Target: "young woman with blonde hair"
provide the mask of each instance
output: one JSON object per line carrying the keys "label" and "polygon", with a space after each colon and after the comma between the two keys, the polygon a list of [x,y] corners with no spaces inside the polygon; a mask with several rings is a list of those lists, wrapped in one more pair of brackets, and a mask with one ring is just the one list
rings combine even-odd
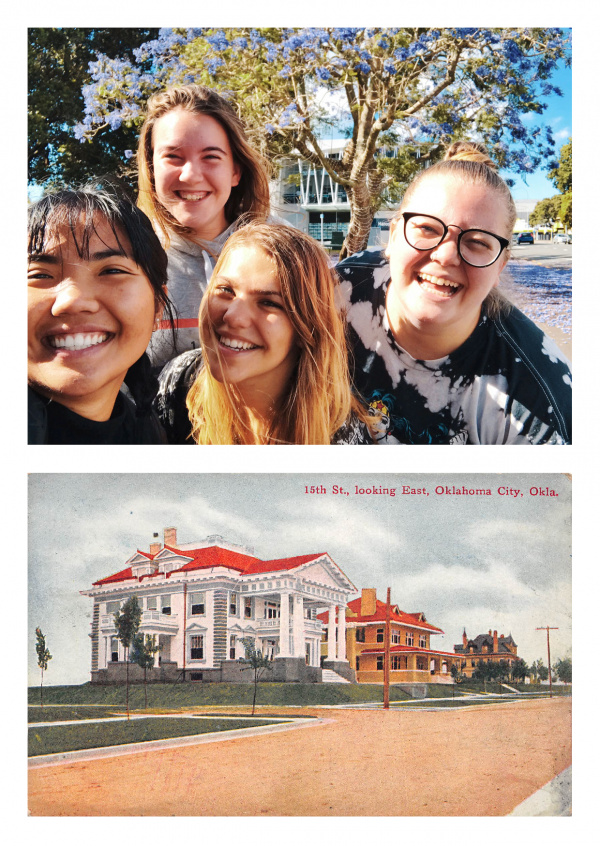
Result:
{"label": "young woman with blonde hair", "polygon": [[[168,253],[168,291],[177,313],[175,325],[163,320],[153,338],[148,352],[154,365],[160,366],[179,353],[194,348],[197,343],[197,315],[200,302],[218,256],[226,240],[237,227],[240,216],[247,220],[265,220],[269,211],[269,193],[267,167],[263,159],[248,143],[243,125],[231,104],[216,92],[202,86],[188,85],[168,89],[152,96],[148,101],[146,118],[141,131],[138,149],[139,206],[150,218]],[[176,340],[174,350],[172,331],[174,327]]]}
{"label": "young woman with blonde hair", "polygon": [[161,375],[158,410],[172,443],[195,442],[201,444],[290,444],[371,443],[364,421],[368,419],[353,397],[349,380],[344,325],[336,307],[336,277],[321,246],[307,235],[289,226],[251,223],[238,229],[228,240],[220,256],[200,308],[199,320],[202,349],[186,353],[169,363]]}
{"label": "young woman with blonde hair", "polygon": [[355,366],[355,384],[369,407],[386,404],[387,442],[427,444],[566,444],[571,440],[571,376],[568,363],[554,342],[496,291],[507,260],[517,211],[509,190],[481,145],[458,141],[448,149],[445,160],[420,172],[408,188],[392,225],[386,252],[362,252],[338,264]]}

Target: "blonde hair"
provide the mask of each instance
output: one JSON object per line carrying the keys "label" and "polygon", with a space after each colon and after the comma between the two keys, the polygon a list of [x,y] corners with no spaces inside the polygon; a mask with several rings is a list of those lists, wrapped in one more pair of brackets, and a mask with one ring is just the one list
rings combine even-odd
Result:
{"label": "blonde hair", "polygon": [[248,143],[243,124],[228,101],[211,89],[196,84],[166,89],[150,97],[147,104],[147,114],[141,130],[137,153],[138,171],[138,205],[161,232],[166,246],[169,242],[169,233],[174,232],[187,237],[193,230],[180,224],[159,201],[156,192],[153,163],[153,129],[156,122],[171,110],[179,108],[198,114],[208,115],[217,121],[226,132],[234,160],[240,166],[241,176],[238,185],[233,187],[224,209],[226,219],[230,224],[242,214],[251,219],[265,219],[269,212],[269,197],[268,164]]}
{"label": "blonde hair", "polygon": [[[517,216],[516,207],[509,188],[504,180],[498,175],[496,164],[490,157],[484,145],[478,142],[466,141],[456,141],[447,149],[443,160],[419,172],[410,184],[403,198],[395,219],[399,219],[403,211],[420,183],[427,179],[434,178],[439,175],[447,175],[454,176],[466,182],[483,185],[496,192],[504,203],[506,213],[504,234],[510,241]],[[494,288],[487,296],[483,303],[484,313],[492,319],[511,311],[512,305],[508,299]],[[510,250],[510,245],[507,249],[507,255]]]}
{"label": "blonde hair", "polygon": [[206,348],[218,350],[218,340],[209,316],[209,301],[222,267],[236,248],[249,244],[262,250],[273,262],[279,281],[285,310],[294,330],[300,353],[288,390],[273,413],[268,431],[261,443],[329,444],[336,431],[346,422],[353,410],[362,420],[366,417],[351,392],[344,322],[336,309],[335,296],[337,278],[322,247],[309,236],[289,226],[251,223],[234,232],[225,244],[200,307],[200,334],[204,355],[204,364],[188,394],[187,403],[194,441],[201,444],[257,443],[238,409],[243,404],[234,385],[214,379],[207,362]]}

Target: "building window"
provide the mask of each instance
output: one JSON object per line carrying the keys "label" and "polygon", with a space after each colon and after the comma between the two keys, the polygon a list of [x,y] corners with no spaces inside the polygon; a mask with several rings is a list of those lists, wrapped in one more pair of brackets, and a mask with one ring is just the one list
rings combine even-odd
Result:
{"label": "building window", "polygon": [[205,615],[205,594],[202,592],[195,592],[190,594],[191,608],[191,615]]}
{"label": "building window", "polygon": [[112,636],[110,644],[111,654],[111,659],[110,657],[111,662],[118,662],[119,658],[118,657],[118,639]]}
{"label": "building window", "polygon": [[191,660],[200,660],[204,658],[203,651],[203,635],[195,635],[191,637]]}
{"label": "building window", "polygon": [[377,656],[376,659],[377,665],[376,663],[376,668],[379,672],[380,671],[384,669],[384,656]]}
{"label": "building window", "polygon": [[153,596],[155,597],[147,597],[146,604],[147,609],[150,610],[157,610],[157,597]]}
{"label": "building window", "polygon": [[423,658],[419,657],[418,659],[417,657],[417,669],[420,670],[426,670],[426,660]]}
{"label": "building window", "polygon": [[229,613],[232,616],[238,616],[238,599],[237,594],[232,592],[231,594],[230,592]]}
{"label": "building window", "polygon": [[364,643],[365,641],[365,629],[363,628],[357,628],[356,631],[356,642]]}
{"label": "building window", "polygon": [[422,648],[427,648],[427,642],[426,635],[419,635],[419,647]]}
{"label": "building window", "polygon": [[119,601],[110,601],[106,603],[106,614],[113,614],[120,611],[121,602]]}
{"label": "building window", "polygon": [[406,635],[406,645],[409,646],[413,646],[414,644],[414,634],[411,632],[407,632]]}
{"label": "building window", "polygon": [[161,613],[165,615],[171,615],[171,595],[165,595],[161,597]]}
{"label": "building window", "polygon": [[356,664],[356,668],[355,666],[356,671],[359,671],[360,667],[360,656],[356,656],[356,660],[355,658]]}
{"label": "building window", "polygon": [[279,618],[280,614],[279,608],[279,604],[272,602],[267,601],[265,604],[265,611],[264,615],[266,619],[275,619]]}
{"label": "building window", "polygon": [[244,617],[247,619],[252,619],[252,598],[244,598]]}
{"label": "building window", "polygon": [[229,646],[229,656],[231,660],[235,660],[236,656],[236,639],[235,635],[230,635]]}
{"label": "building window", "polygon": [[391,643],[394,644],[400,644],[400,632],[397,630],[392,630],[391,637]]}
{"label": "building window", "polygon": [[381,628],[376,630],[376,640],[379,644],[384,642],[384,630],[385,629]]}
{"label": "building window", "polygon": [[405,668],[406,668],[406,658],[403,658],[403,656],[395,655],[391,657],[391,669],[395,670],[399,670]]}

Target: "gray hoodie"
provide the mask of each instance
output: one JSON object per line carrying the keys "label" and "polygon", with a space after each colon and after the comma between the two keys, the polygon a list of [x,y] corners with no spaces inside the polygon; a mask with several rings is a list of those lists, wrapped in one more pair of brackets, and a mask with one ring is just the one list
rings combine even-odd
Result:
{"label": "gray hoodie", "polygon": [[226,241],[236,227],[236,221],[212,241],[204,242],[200,245],[175,234],[170,234],[170,244],[167,250],[168,260],[168,294],[175,309],[176,325],[176,347],[173,349],[171,324],[166,321],[161,321],[161,328],[153,333],[147,352],[154,367],[161,367],[174,357],[186,351],[199,347],[198,312],[202,296],[205,291],[218,257]]}

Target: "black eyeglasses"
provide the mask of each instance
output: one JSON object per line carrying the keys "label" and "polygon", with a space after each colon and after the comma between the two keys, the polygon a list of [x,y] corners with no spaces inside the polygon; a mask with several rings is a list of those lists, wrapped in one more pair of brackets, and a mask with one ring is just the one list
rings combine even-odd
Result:
{"label": "black eyeglasses", "polygon": [[460,256],[468,265],[475,267],[486,267],[494,263],[509,245],[508,240],[496,234],[480,229],[470,229],[464,230],[453,224],[447,225],[442,221],[435,217],[418,213],[406,212],[401,214],[404,219],[404,233],[407,243],[416,250],[425,251],[435,249],[445,238],[451,226],[460,230],[457,241],[457,249]]}

